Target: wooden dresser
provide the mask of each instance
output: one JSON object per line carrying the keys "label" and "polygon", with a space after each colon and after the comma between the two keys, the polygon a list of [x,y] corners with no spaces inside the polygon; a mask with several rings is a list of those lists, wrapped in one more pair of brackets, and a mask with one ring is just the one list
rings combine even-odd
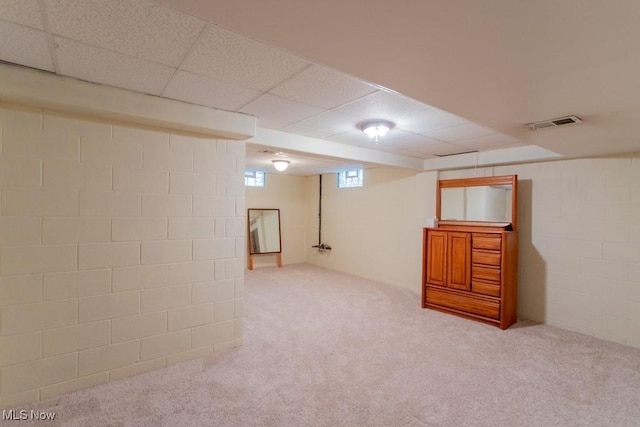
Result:
{"label": "wooden dresser", "polygon": [[[423,228],[423,237],[422,307],[441,311],[487,323],[505,329],[517,321],[517,269],[518,249],[517,232],[513,228],[516,214],[512,214],[512,221],[504,222],[453,220],[441,221],[437,228]],[[470,180],[449,180],[462,181],[468,186]],[[512,207],[514,213],[516,209],[515,201]],[[446,181],[439,181],[445,185],[450,184]],[[513,184],[518,185],[514,177]],[[438,214],[440,208],[438,200]]]}

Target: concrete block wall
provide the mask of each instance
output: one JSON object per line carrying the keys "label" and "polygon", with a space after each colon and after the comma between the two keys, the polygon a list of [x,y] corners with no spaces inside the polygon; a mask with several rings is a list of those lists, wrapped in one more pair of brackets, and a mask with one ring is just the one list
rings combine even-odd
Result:
{"label": "concrete block wall", "polygon": [[579,159],[444,172],[442,179],[474,176],[518,174],[519,184],[518,211],[519,245],[519,275],[518,314],[520,318],[528,319],[631,346],[640,348],[640,221],[640,153],[596,158]]}
{"label": "concrete block wall", "polygon": [[245,143],[67,115],[0,104],[0,407],[4,408],[46,398],[221,351],[241,344],[245,222],[244,181]]}
{"label": "concrete block wall", "polygon": [[[518,317],[640,348],[640,206],[640,152],[599,158],[577,159],[436,172],[430,171],[411,175],[404,171],[382,168],[366,169],[363,188],[337,189],[334,176],[327,175],[323,181],[322,237],[334,248],[329,252],[309,251],[307,262],[379,281],[414,291],[419,306],[422,265],[422,229],[426,224],[426,218],[435,216],[436,179],[517,174],[519,179],[518,205],[519,256]],[[308,177],[307,193],[308,242],[317,239],[317,177]]]}

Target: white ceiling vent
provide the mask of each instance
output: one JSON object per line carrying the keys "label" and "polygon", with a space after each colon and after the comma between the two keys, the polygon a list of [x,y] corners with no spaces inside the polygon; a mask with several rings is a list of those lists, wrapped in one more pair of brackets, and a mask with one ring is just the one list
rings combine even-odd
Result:
{"label": "white ceiling vent", "polygon": [[576,123],[582,123],[582,120],[576,116],[572,115],[548,120],[534,123],[527,124],[530,128],[534,130],[546,128],[553,127],[561,126]]}

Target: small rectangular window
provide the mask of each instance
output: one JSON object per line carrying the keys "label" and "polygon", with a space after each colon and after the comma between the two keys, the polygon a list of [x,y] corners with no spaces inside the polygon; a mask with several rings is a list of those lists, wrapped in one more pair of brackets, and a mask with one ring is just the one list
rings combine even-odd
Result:
{"label": "small rectangular window", "polygon": [[245,186],[250,187],[265,187],[265,173],[258,171],[245,171]]}
{"label": "small rectangular window", "polygon": [[343,171],[338,173],[338,187],[341,188],[363,187],[363,169],[356,169],[352,170]]}

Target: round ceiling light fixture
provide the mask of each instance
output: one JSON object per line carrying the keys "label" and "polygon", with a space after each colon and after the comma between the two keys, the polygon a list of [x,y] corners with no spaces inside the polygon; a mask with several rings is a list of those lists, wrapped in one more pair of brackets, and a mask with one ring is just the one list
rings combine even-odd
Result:
{"label": "round ceiling light fixture", "polygon": [[288,167],[290,163],[290,161],[281,159],[276,159],[278,160],[272,160],[275,169],[281,172],[286,170]]}
{"label": "round ceiling light fixture", "polygon": [[370,120],[368,121],[362,122],[359,126],[362,131],[370,138],[378,142],[380,138],[384,137],[394,125],[393,123],[387,120]]}

